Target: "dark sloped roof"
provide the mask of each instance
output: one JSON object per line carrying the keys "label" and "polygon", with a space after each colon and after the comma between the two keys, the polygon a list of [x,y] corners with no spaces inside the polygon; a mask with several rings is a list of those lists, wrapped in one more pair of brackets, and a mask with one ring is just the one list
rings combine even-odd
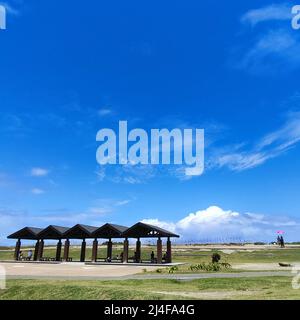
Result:
{"label": "dark sloped roof", "polygon": [[76,224],[76,225],[66,231],[63,236],[64,238],[73,239],[77,239],[94,238],[90,235],[97,229],[97,227],[80,224]]}
{"label": "dark sloped roof", "polygon": [[43,230],[42,228],[30,227],[25,227],[8,236],[7,238],[12,239],[23,239],[34,240],[38,239],[38,234]]}
{"label": "dark sloped roof", "polygon": [[65,232],[69,230],[69,228],[64,227],[60,226],[50,225],[49,226],[42,230],[38,235],[41,239],[62,239]]}
{"label": "dark sloped roof", "polygon": [[173,233],[159,227],[147,224],[140,222],[139,222],[134,225],[125,231],[123,233],[123,237],[143,238],[147,238],[170,237],[179,237],[179,235]]}
{"label": "dark sloped roof", "polygon": [[93,236],[96,238],[103,238],[107,239],[112,238],[121,238],[123,237],[122,233],[128,229],[128,227],[114,224],[107,223],[105,224],[94,231],[92,235]]}

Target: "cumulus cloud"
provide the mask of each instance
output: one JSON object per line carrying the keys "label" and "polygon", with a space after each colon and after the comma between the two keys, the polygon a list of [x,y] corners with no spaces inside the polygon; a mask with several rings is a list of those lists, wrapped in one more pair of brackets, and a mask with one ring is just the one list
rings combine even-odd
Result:
{"label": "cumulus cloud", "polygon": [[32,168],[31,171],[31,176],[37,177],[41,177],[46,176],[49,174],[49,170],[48,170],[44,168],[36,167],[37,168]]}
{"label": "cumulus cloud", "polygon": [[172,222],[162,221],[158,219],[145,219],[143,222],[158,226],[177,233],[181,236],[181,240],[189,242],[218,242],[241,241],[271,241],[275,239],[277,230],[284,230],[288,240],[293,241],[299,240],[300,222],[294,220],[290,218],[282,218],[268,216],[260,214],[246,213],[242,213],[232,210],[225,210],[217,206],[211,206],[206,209],[191,213],[177,222]]}
{"label": "cumulus cloud", "polygon": [[260,8],[250,10],[244,14],[241,18],[241,22],[244,23],[248,23],[254,26],[259,23],[262,22],[278,20],[282,21],[291,19],[291,5],[286,3],[282,3],[280,4],[274,4]]}

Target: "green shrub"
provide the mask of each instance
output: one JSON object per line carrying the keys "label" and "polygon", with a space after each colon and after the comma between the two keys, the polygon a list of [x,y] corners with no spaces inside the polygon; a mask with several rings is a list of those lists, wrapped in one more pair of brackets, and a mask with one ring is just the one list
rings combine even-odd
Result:
{"label": "green shrub", "polygon": [[217,272],[222,270],[231,268],[231,265],[228,263],[208,263],[202,262],[204,263],[195,264],[190,266],[190,270],[193,271],[206,271]]}
{"label": "green shrub", "polygon": [[169,268],[168,269],[169,274],[170,273],[174,273],[174,272],[178,271],[178,267],[177,266],[173,266]]}

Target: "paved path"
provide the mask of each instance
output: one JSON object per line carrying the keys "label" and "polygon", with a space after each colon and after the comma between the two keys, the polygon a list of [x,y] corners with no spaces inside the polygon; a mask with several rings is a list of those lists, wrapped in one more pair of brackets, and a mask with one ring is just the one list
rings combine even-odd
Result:
{"label": "paved path", "polygon": [[[150,279],[174,279],[184,281],[209,278],[244,278],[255,277],[278,276],[293,276],[290,271],[254,271],[223,273],[210,273],[188,274],[142,274],[144,267],[136,266],[131,266],[97,265],[93,266],[80,263],[46,264],[10,263],[1,263],[0,266],[5,267],[7,278],[12,279],[43,279],[88,280],[107,280]],[[147,267],[148,272],[157,268],[155,267]]]}

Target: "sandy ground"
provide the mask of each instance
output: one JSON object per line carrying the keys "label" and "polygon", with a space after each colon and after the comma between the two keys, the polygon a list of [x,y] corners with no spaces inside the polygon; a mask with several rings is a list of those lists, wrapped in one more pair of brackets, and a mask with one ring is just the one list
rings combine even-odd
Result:
{"label": "sandy ground", "polygon": [[[233,244],[209,244],[207,245],[174,245],[172,249],[175,251],[191,250],[198,249],[201,251],[220,250],[238,251],[242,251],[247,250],[245,251],[267,250],[283,250],[277,245],[269,244],[265,245],[261,245],[247,244],[243,245]],[[300,248],[300,245],[290,244],[288,244],[284,247],[287,249],[293,249]]]}
{"label": "sandy ground", "polygon": [[290,263],[291,265],[291,267],[283,267],[278,265],[280,264],[276,263],[247,263],[233,264],[232,267],[234,269],[252,271],[290,271],[295,269],[300,270],[300,263],[298,262],[296,263]]}
{"label": "sandy ground", "polygon": [[[57,264],[35,263],[0,263],[0,266],[4,267],[6,272],[6,276],[30,277],[28,276],[54,277],[58,276],[67,278],[78,277],[119,277],[131,275],[143,272],[144,266],[127,266],[122,265],[118,266],[110,265],[97,265],[93,266],[82,263],[67,263]],[[150,271],[157,269],[157,267],[147,267],[147,270]]]}
{"label": "sandy ground", "polygon": [[250,296],[258,292],[259,291],[238,291],[240,292],[232,291],[207,291],[189,292],[167,291],[169,292],[161,291],[156,291],[152,293],[179,296],[179,297],[188,298],[205,299],[220,300],[227,299],[236,296],[246,295],[250,295]]}
{"label": "sandy ground", "polygon": [[158,268],[155,266],[151,266],[113,265],[87,265],[83,263],[63,263],[59,264],[51,263],[5,263],[0,263],[0,277],[1,275],[1,268],[4,268],[8,278],[21,279],[49,279],[82,280],[110,280],[143,279],[166,279],[191,280],[205,278],[224,278],[274,276],[292,276],[291,268],[281,268],[274,265],[276,264],[239,264],[235,265],[235,269],[243,269],[243,272],[229,273],[209,273],[187,274],[145,274],[142,270],[152,271]]}

